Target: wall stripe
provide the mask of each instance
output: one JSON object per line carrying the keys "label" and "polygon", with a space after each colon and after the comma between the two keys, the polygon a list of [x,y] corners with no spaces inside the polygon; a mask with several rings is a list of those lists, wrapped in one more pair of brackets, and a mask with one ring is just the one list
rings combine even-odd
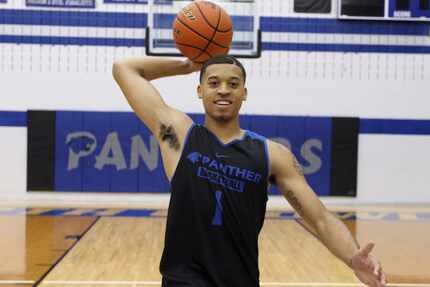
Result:
{"label": "wall stripe", "polygon": [[[362,118],[360,121],[360,125],[359,134],[386,134],[409,135],[430,135],[430,120],[397,119],[376,119]],[[18,111],[0,111],[0,126],[21,127],[27,127],[27,113]]]}
{"label": "wall stripe", "polygon": [[[260,27],[263,33],[262,49],[268,51],[297,51],[373,53],[383,53],[430,54],[430,47],[428,39],[430,23],[426,22],[365,21],[351,21],[332,19],[285,17],[260,17]],[[147,24],[147,13],[113,12],[59,11],[13,9],[1,9],[0,23],[6,28],[1,30],[0,43],[99,46],[126,47],[143,47],[145,43],[143,32]],[[245,34],[254,29],[253,16],[246,16],[232,15],[235,30]],[[170,31],[175,14],[164,14],[154,14],[155,27],[164,31]],[[70,30],[63,27],[88,28],[99,29],[100,33],[91,30],[91,33],[83,33],[77,30],[69,36]],[[325,35],[334,35],[338,37],[331,42]],[[50,28],[54,26],[55,30],[45,31],[39,27]],[[115,31],[114,37],[109,29],[121,29],[123,31]],[[379,40],[380,36],[390,37]],[[20,26],[32,29],[20,29]],[[306,35],[305,40],[299,35]],[[364,41],[357,44],[357,39]],[[117,38],[117,33],[122,38]],[[403,36],[408,38],[397,38]]]}
{"label": "wall stripe", "polygon": [[145,28],[147,25],[147,13],[105,12],[93,12],[71,11],[32,10],[14,9],[2,9],[1,11],[0,24],[40,25],[61,26],[84,27],[106,27],[129,28]]}
{"label": "wall stripe", "polygon": [[394,119],[361,119],[360,124],[360,134],[385,134],[408,135],[430,135],[430,120],[416,120]]}
{"label": "wall stripe", "polygon": [[[312,33],[353,34],[388,35],[404,35],[429,36],[430,23],[426,22],[407,22],[385,21],[352,21],[333,19],[311,18],[281,17],[260,17],[260,29],[264,32],[289,32]],[[147,13],[109,12],[65,11],[30,10],[17,9],[1,9],[0,24],[41,25],[83,27],[102,27],[143,28],[147,26]],[[253,17],[247,16],[233,16],[236,31],[253,31]],[[155,14],[157,28],[170,28],[174,18],[174,14]]]}
{"label": "wall stripe", "polygon": [[[408,54],[425,53],[430,53],[430,46],[395,45],[371,45],[349,44],[332,44],[310,43],[289,43],[267,42],[262,42],[262,49],[266,51],[305,51],[328,52],[352,52],[375,53],[404,53]],[[101,46],[124,47],[145,47],[145,39],[127,38],[101,38],[79,37],[53,36],[49,36],[7,35],[0,35],[0,43],[38,44],[57,45]]]}
{"label": "wall stripe", "polygon": [[54,36],[41,36],[37,35],[33,36],[22,35],[0,35],[0,43],[8,43],[31,44],[72,45],[101,46],[126,47],[145,47],[145,39],[125,38],[100,38],[78,37]]}
{"label": "wall stripe", "polygon": [[409,54],[424,53],[430,53],[430,46],[423,46],[401,45],[371,45],[349,44],[337,44],[315,43],[290,43],[268,42],[263,42],[262,45],[263,50],[270,51],[305,51],[328,52],[353,52],[376,53],[405,53]]}
{"label": "wall stripe", "polygon": [[307,33],[360,34],[396,35],[408,35],[427,36],[429,35],[430,23],[426,22],[413,22],[379,21],[352,21],[333,19],[311,18],[276,17],[261,17],[260,22],[260,28],[262,31],[273,32],[298,32]]}
{"label": "wall stripe", "polygon": [[26,127],[27,125],[27,113],[25,112],[11,111],[0,111],[0,126],[21,127]]}

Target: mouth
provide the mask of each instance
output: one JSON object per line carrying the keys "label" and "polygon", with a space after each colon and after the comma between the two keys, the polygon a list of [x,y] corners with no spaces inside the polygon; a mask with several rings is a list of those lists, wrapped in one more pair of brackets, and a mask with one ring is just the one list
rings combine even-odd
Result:
{"label": "mouth", "polygon": [[228,106],[232,104],[232,102],[228,100],[216,100],[218,101],[214,101],[214,105],[215,103],[218,107],[219,106],[223,107]]}

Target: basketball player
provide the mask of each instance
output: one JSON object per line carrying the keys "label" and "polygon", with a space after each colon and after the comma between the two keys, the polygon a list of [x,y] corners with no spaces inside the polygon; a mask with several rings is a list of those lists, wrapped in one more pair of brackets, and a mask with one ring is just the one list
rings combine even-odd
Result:
{"label": "basketball player", "polygon": [[[247,96],[245,85],[246,73],[241,63],[233,57],[221,56],[209,60],[202,67],[188,60],[184,61],[161,58],[132,59],[120,61],[114,64],[113,75],[134,111],[158,139],[165,170],[171,185],[171,196],[168,213],[164,249],[160,265],[163,286],[228,287],[259,287],[258,250],[258,236],[264,221],[267,197],[267,189],[270,182],[276,185],[300,216],[316,230],[320,239],[333,254],[345,262],[362,282],[373,287],[385,286],[386,279],[380,264],[370,253],[375,244],[370,243],[360,248],[346,227],[324,207],[306,181],[300,166],[292,153],[285,147],[250,131],[242,130],[239,125],[239,111]],[[169,76],[188,74],[200,70],[200,83],[197,88],[198,97],[202,100],[205,111],[204,125],[195,124],[186,114],[167,105],[150,81],[156,79]],[[185,102],[190,99],[178,94]]]}

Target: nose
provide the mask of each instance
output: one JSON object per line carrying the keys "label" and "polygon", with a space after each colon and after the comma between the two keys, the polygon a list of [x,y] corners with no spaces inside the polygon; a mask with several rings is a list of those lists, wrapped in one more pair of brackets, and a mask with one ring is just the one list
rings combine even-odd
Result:
{"label": "nose", "polygon": [[230,94],[230,91],[227,84],[224,83],[220,85],[217,91],[217,93],[221,96],[226,96]]}

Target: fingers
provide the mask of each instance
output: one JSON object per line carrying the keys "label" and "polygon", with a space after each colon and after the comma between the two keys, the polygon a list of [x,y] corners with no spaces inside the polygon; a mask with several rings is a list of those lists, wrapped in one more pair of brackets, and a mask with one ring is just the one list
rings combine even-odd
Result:
{"label": "fingers", "polygon": [[193,72],[199,71],[202,67],[203,65],[199,63],[192,62],[191,60],[187,58],[187,59],[184,60],[187,66],[190,73]]}
{"label": "fingers", "polygon": [[381,272],[381,283],[384,285],[382,286],[386,286],[387,282],[386,276],[384,272]]}
{"label": "fingers", "polygon": [[359,251],[360,255],[367,257],[373,249],[375,245],[375,244],[371,242],[372,243],[369,243],[363,248]]}
{"label": "fingers", "polygon": [[381,271],[381,267],[380,263],[376,262],[377,263],[373,264],[373,271],[374,275],[379,277]]}
{"label": "fingers", "polygon": [[386,286],[387,282],[386,280],[386,276],[382,268],[382,266],[380,262],[378,262],[378,266],[377,275],[379,280],[382,285],[382,286]]}
{"label": "fingers", "polygon": [[386,286],[386,277],[384,272],[383,271],[382,266],[380,262],[375,262],[374,267],[374,274],[376,277],[378,282],[377,286]]}

